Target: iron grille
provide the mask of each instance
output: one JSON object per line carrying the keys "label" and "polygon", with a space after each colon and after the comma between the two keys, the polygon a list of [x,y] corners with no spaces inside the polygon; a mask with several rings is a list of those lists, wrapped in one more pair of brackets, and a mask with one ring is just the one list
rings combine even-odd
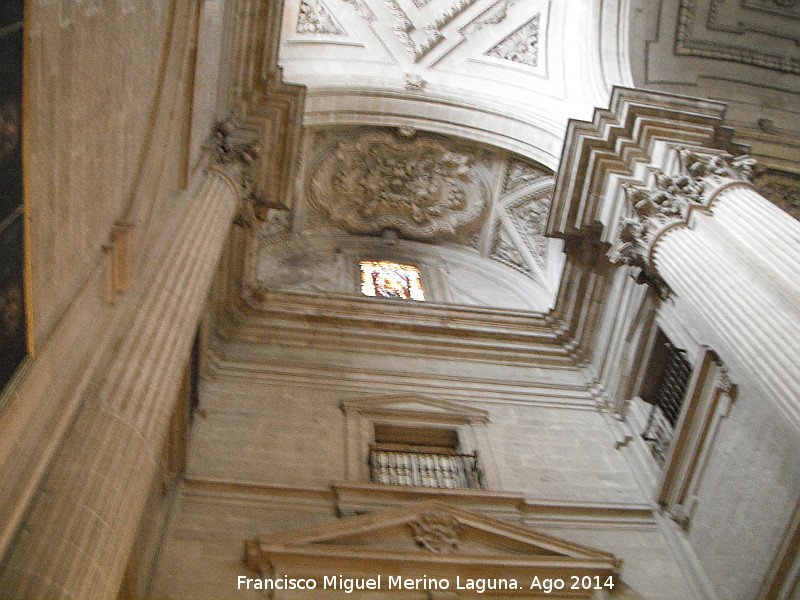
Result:
{"label": "iron grille", "polygon": [[663,466],[672,441],[674,429],[678,419],[692,372],[691,366],[685,357],[685,351],[676,347],[670,343],[665,343],[666,359],[664,369],[656,388],[655,397],[645,430],[642,434],[643,439],[650,445],[651,452],[658,463]]}
{"label": "iron grille", "polygon": [[466,488],[483,489],[484,485],[477,451],[471,454],[444,451],[438,452],[426,450],[405,450],[401,451],[385,449],[373,444],[370,449],[369,463],[371,476],[371,481],[382,484],[452,489],[462,489]]}

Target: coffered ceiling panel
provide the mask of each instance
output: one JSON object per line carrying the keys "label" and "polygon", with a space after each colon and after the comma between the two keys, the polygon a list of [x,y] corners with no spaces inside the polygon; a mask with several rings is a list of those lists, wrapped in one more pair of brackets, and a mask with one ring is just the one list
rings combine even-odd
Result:
{"label": "coffered ceiling panel", "polygon": [[631,83],[623,66],[626,57],[602,51],[608,40],[617,48],[616,30],[622,23],[616,2],[608,0],[287,0],[285,5],[280,58],[286,80],[309,86],[305,119],[306,125],[405,125],[491,143],[556,167],[567,118],[589,118],[594,107],[606,104],[612,84]]}

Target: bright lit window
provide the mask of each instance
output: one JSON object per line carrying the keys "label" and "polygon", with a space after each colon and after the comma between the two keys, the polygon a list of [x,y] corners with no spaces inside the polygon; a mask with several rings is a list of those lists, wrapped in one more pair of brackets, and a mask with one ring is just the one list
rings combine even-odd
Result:
{"label": "bright lit window", "polygon": [[366,296],[408,300],[409,299],[421,301],[425,300],[419,269],[415,266],[386,261],[360,261],[361,275],[361,291]]}

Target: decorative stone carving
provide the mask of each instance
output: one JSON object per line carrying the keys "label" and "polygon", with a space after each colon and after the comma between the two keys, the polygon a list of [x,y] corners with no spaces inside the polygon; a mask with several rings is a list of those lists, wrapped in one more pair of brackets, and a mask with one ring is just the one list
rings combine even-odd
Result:
{"label": "decorative stone carving", "polygon": [[405,73],[405,89],[412,91],[419,91],[423,89],[426,83],[424,79],[419,75],[410,73]]}
{"label": "decorative stone carving", "polygon": [[686,222],[692,207],[707,206],[707,188],[716,186],[724,180],[747,181],[752,177],[755,161],[747,156],[734,157],[726,153],[706,157],[697,155],[685,149],[678,148],[679,172],[675,175],[667,175],[660,171],[654,173],[654,189],[646,189],[623,183],[626,197],[633,209],[633,216],[621,219],[617,236],[617,242],[610,254],[611,261],[641,268],[640,281],[650,283],[663,297],[667,292],[666,286],[649,263],[652,246],[656,238],[669,227]]}
{"label": "decorative stone carving", "polygon": [[413,127],[409,126],[400,126],[397,131],[400,136],[404,138],[413,138],[417,133],[417,129]]}
{"label": "decorative stone carving", "polygon": [[337,25],[328,11],[320,0],[300,0],[298,16],[296,27],[296,33],[319,33],[339,35],[344,33]]}
{"label": "decorative stone carving", "polygon": [[490,249],[489,257],[516,270],[533,279],[535,278],[523,255],[513,242],[509,238],[503,227],[498,223],[496,226]]}
{"label": "decorative stone carving", "polygon": [[523,238],[529,242],[529,249],[540,266],[546,265],[548,240],[544,235],[551,203],[549,194],[546,195],[536,195],[532,197],[527,197],[506,209]]}
{"label": "decorative stone carving", "polygon": [[535,67],[538,63],[538,48],[540,15],[538,14],[529,21],[487,51],[485,55]]}
{"label": "decorative stone carving", "polygon": [[462,525],[454,516],[443,513],[432,512],[421,515],[407,524],[411,529],[414,540],[419,546],[433,553],[451,553],[458,549],[459,536]]}
{"label": "decorative stone carving", "polygon": [[327,215],[332,222],[355,234],[379,234],[386,229],[396,230],[400,236],[412,239],[429,240],[437,238],[448,240],[467,238],[476,230],[488,201],[487,187],[469,156],[431,136],[416,135],[412,138],[399,138],[385,131],[364,133],[354,139],[340,140],[319,153],[321,157],[313,170],[308,189],[308,198],[313,206]]}
{"label": "decorative stone carving", "polygon": [[[385,4],[395,19],[396,23],[392,30],[415,62],[422,58],[435,46],[445,38],[441,30],[477,0],[455,0],[445,9],[430,21],[420,27],[414,24],[396,0],[384,0]],[[424,37],[416,42],[411,36],[414,31],[424,31]]]}
{"label": "decorative stone carving", "polygon": [[212,139],[211,148],[213,153],[212,164],[220,168],[238,180],[241,189],[240,196],[241,200],[239,212],[234,220],[234,224],[252,229],[265,218],[268,207],[264,194],[253,181],[253,164],[262,152],[262,146],[260,140],[240,141],[236,140],[237,126],[233,119],[227,119],[216,126]]}
{"label": "decorative stone carving", "polygon": [[500,24],[507,17],[508,9],[515,4],[519,0],[500,0],[494,3],[491,7],[470,24],[460,30],[463,35],[468,35],[482,28],[483,26]]}
{"label": "decorative stone carving", "polygon": [[291,226],[292,222],[291,215],[288,210],[277,210],[273,209],[267,211],[266,217],[259,227],[258,234],[261,241],[266,244],[272,244],[281,241],[285,241],[290,234]]}
{"label": "decorative stone carving", "polygon": [[366,21],[371,22],[375,20],[375,15],[363,0],[342,0],[352,5],[358,14]]}
{"label": "decorative stone carving", "polygon": [[718,388],[724,393],[728,395],[734,400],[738,391],[738,385],[732,381],[727,368],[723,367],[719,374]]}
{"label": "decorative stone carving", "polygon": [[671,519],[684,529],[688,529],[691,518],[691,514],[683,504],[675,504],[667,511]]}
{"label": "decorative stone carving", "polygon": [[552,175],[552,173],[543,166],[517,160],[511,159],[507,169],[503,190],[504,194],[513,192],[521,188]]}
{"label": "decorative stone carving", "polygon": [[764,170],[756,174],[753,179],[753,186],[758,192],[774,204],[800,221],[800,176],[790,173],[772,170]]}
{"label": "decorative stone carving", "polygon": [[214,154],[214,158],[213,162],[218,165],[228,165],[238,162],[249,166],[260,154],[263,148],[258,140],[246,142],[240,142],[235,140],[235,135],[237,128],[236,122],[232,119],[226,119],[215,127],[212,140],[212,147]]}

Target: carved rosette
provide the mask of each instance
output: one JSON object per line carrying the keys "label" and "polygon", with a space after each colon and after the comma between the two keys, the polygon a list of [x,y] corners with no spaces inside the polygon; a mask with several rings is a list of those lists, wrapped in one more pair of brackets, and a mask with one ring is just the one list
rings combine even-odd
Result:
{"label": "carved rosette", "polygon": [[421,547],[433,553],[451,553],[458,549],[459,536],[462,525],[455,517],[442,513],[433,512],[423,514],[408,524],[411,529],[414,541]]}
{"label": "carved rosette", "polygon": [[308,196],[312,205],[329,217],[332,222],[354,234],[379,234],[386,230],[393,230],[403,237],[429,241],[435,239],[451,240],[469,237],[477,227],[488,202],[488,189],[471,157],[451,148],[433,137],[421,136],[400,139],[388,132],[367,132],[352,140],[341,140],[327,152],[322,152],[309,183]]}
{"label": "carved rosette", "polygon": [[751,181],[754,170],[755,161],[747,156],[734,157],[726,153],[710,156],[701,156],[682,148],[678,148],[679,168],[677,175],[668,175],[660,171],[655,171],[653,189],[623,184],[626,197],[633,215],[621,219],[618,228],[616,242],[609,255],[612,262],[640,268],[639,281],[651,285],[663,298],[668,292],[667,286],[657,273],[651,260],[654,244],[667,229],[680,225],[685,225],[693,208],[704,208],[708,206],[711,191],[726,183],[738,181]]}

